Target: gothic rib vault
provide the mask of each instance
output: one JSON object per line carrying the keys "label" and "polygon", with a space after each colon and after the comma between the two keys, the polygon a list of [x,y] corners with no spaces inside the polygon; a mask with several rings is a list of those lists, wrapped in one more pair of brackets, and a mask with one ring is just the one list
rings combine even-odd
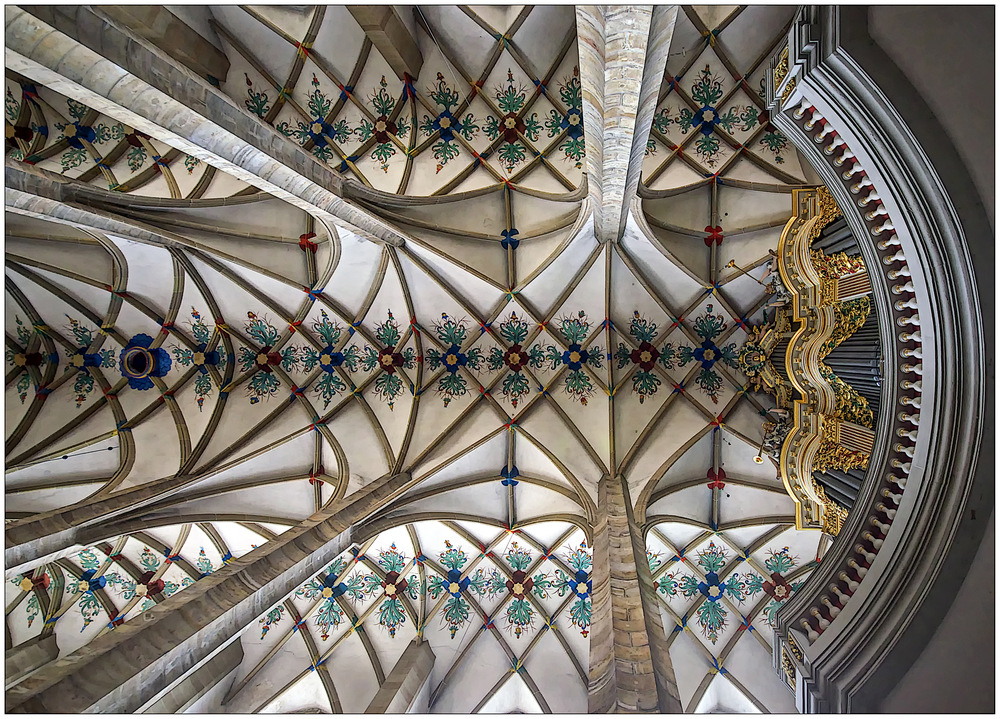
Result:
{"label": "gothic rib vault", "polygon": [[[792,190],[820,185],[819,177],[768,119],[764,101],[766,62],[785,41],[795,7],[639,8],[605,15],[574,7],[404,7],[387,22],[337,6],[254,7],[176,8],[188,32],[178,46],[206,44],[202,64],[229,68],[208,81],[146,40],[137,20],[90,9],[7,9],[6,380],[8,562],[6,646],[37,654],[41,668],[8,690],[8,707],[53,707],[59,689],[80,700],[63,711],[95,707],[162,710],[362,712],[370,706],[415,638],[433,651],[424,703],[434,712],[587,711],[609,680],[617,703],[691,711],[794,711],[794,697],[772,665],[774,614],[823,558],[830,537],[796,527],[795,508],[771,462],[759,463],[763,416],[775,405],[740,373],[737,355],[773,299],[761,282],[792,210]],[[197,657],[207,692],[165,686],[108,704],[81,679],[120,644],[153,635],[158,621],[258,561],[317,512],[339,510],[357,518],[348,533],[282,573],[302,580],[220,608],[211,650]],[[589,53],[599,38],[608,67],[641,45],[636,76],[621,95]],[[611,623],[625,585],[650,641],[632,647]],[[624,537],[639,534],[628,578],[606,569]],[[147,84],[163,65],[179,90],[164,100]],[[108,70],[87,39],[90,32],[108,32]],[[46,63],[45,42],[71,48],[66,63]],[[118,89],[101,72],[131,74]],[[74,11],[81,37],[65,38]],[[199,91],[212,101],[183,107]],[[641,44],[614,44],[633,32]],[[595,669],[611,661],[611,680]],[[614,111],[632,122],[605,122]]]}

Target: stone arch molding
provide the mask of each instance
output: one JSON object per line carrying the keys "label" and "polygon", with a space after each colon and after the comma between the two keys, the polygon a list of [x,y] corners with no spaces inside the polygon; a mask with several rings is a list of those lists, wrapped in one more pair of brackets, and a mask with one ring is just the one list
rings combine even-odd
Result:
{"label": "stone arch molding", "polygon": [[[981,211],[959,215],[953,198],[956,190],[968,190],[969,178],[938,174],[927,149],[926,128],[911,129],[869,73],[886,58],[865,50],[864,13],[835,7],[801,9],[790,33],[789,44],[772,58],[767,91],[774,122],[811,161],[836,199],[859,242],[867,266],[882,270],[873,284],[878,311],[893,320],[881,328],[885,367],[879,426],[892,430],[879,436],[859,501],[821,567],[779,613],[774,658],[779,672],[781,657],[794,658],[797,707],[810,712],[873,711],[893,676],[898,680],[920,650],[912,645],[908,658],[892,651],[902,633],[916,628],[916,617],[942,613],[952,599],[935,597],[935,581],[957,586],[967,570],[950,551],[977,531],[962,524],[974,488],[984,480],[977,465],[987,403],[986,349],[979,295],[969,249],[970,233],[989,226]],[[935,143],[948,143],[939,126]]]}

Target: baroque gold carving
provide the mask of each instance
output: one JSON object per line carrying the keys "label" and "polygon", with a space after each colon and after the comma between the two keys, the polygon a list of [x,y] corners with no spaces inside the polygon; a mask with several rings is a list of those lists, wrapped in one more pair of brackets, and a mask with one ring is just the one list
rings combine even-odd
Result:
{"label": "baroque gold carving", "polygon": [[784,106],[795,87],[796,86],[796,82],[795,78],[791,78],[788,82],[782,95],[781,101],[781,105]]}
{"label": "baroque gold carving", "polygon": [[825,439],[821,443],[819,449],[812,459],[812,470],[822,472],[832,469],[838,469],[844,471],[852,469],[862,469],[867,467],[869,458],[868,454],[850,450],[840,445]]}
{"label": "baroque gold carving", "polygon": [[788,639],[788,647],[792,655],[801,663],[804,659],[803,653],[800,648],[795,641],[793,637],[789,636]]}
{"label": "baroque gold carving", "polygon": [[782,52],[779,61],[775,66],[773,75],[775,88],[777,88],[787,75],[789,70],[789,64],[788,57],[789,53],[787,45]]}
{"label": "baroque gold carving", "polygon": [[839,533],[847,517],[848,510],[826,496],[824,488],[821,484],[816,483],[815,488],[817,493],[820,497],[824,506],[823,517],[823,532],[831,536],[836,537]]}
{"label": "baroque gold carving", "polygon": [[794,665],[783,647],[782,651],[781,662],[783,670],[789,683],[793,689],[796,687],[796,673]]}
{"label": "baroque gold carving", "polygon": [[[778,379],[790,385],[788,397],[800,396],[788,404],[790,431],[783,437],[778,459],[782,482],[796,505],[796,527],[838,532],[847,512],[821,492],[813,480],[813,473],[835,468],[845,470],[867,467],[870,454],[843,446],[839,436],[839,420],[870,429],[873,417],[866,400],[822,361],[831,351],[862,326],[871,310],[870,298],[864,296],[841,302],[836,300],[838,278],[865,270],[861,258],[838,253],[828,256],[811,248],[812,239],[841,212],[827,190],[793,190],[793,215],[780,238],[777,255],[781,280],[792,296],[790,302],[776,311],[773,328],[763,328],[751,336],[743,349],[743,370],[756,386],[777,395]],[[770,373],[762,359],[770,353],[764,347],[766,334],[775,337],[791,337],[784,362],[786,374]]]}
{"label": "baroque gold carving", "polygon": [[825,227],[842,215],[838,205],[832,195],[826,187],[819,187],[816,191],[816,200],[818,204],[819,218],[811,230],[808,237],[808,242],[811,244]]}

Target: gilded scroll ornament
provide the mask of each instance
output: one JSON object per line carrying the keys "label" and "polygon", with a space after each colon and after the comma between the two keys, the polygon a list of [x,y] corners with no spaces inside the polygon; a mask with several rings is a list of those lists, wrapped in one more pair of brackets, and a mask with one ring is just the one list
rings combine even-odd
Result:
{"label": "gilded scroll ornament", "polygon": [[824,506],[823,519],[823,533],[836,537],[839,533],[843,525],[847,518],[848,513],[847,509],[838,504],[827,496],[822,485],[815,482],[814,487]]}
{"label": "gilded scroll ornament", "polygon": [[781,661],[783,670],[787,678],[790,685],[793,689],[796,687],[796,676],[795,667],[785,650],[783,648]]}
{"label": "gilded scroll ornament", "polygon": [[782,52],[779,60],[774,69],[774,85],[776,89],[787,75],[789,70],[788,51],[787,45]]}
{"label": "gilded scroll ornament", "polygon": [[821,443],[819,449],[812,459],[812,471],[817,472],[824,472],[830,469],[837,469],[843,471],[847,471],[851,469],[862,469],[868,466],[869,454],[853,451],[831,441],[824,439]]}

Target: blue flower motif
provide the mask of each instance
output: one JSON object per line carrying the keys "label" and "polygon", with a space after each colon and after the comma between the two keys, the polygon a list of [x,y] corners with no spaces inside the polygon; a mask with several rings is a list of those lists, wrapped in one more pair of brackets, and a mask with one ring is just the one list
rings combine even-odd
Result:
{"label": "blue flower motif", "polygon": [[335,373],[335,368],[341,366],[344,361],[343,353],[335,351],[332,345],[328,345],[321,350],[319,357],[319,363],[320,367],[324,372],[331,373]]}
{"label": "blue flower motif", "polygon": [[693,355],[696,360],[701,363],[702,369],[711,369],[714,364],[720,357],[720,351],[716,345],[710,340],[705,340],[700,347],[693,350]]}
{"label": "blue flower motif", "polygon": [[566,115],[560,123],[560,128],[566,130],[569,137],[576,139],[583,135],[583,121],[581,109],[576,107],[570,107],[567,111]]}
{"label": "blue flower motif", "polygon": [[220,360],[220,355],[218,351],[207,351],[207,343],[200,343],[197,347],[194,359],[194,364],[198,367],[200,374],[208,374],[207,365],[217,365]]}
{"label": "blue flower motif", "polygon": [[706,582],[702,582],[697,585],[699,590],[710,602],[716,602],[722,597],[726,590],[726,582],[720,582],[717,573],[713,572],[706,573]]}
{"label": "blue flower motif", "polygon": [[130,339],[120,354],[119,365],[122,376],[128,379],[129,385],[132,389],[143,390],[152,389],[154,385],[150,377],[162,377],[169,372],[171,365],[171,359],[167,351],[161,348],[150,349],[154,339],[145,334],[137,334]]}
{"label": "blue flower motif", "polygon": [[581,348],[581,345],[575,343],[570,345],[568,349],[563,354],[562,360],[570,369],[575,371],[581,369],[582,365],[587,363],[589,359],[589,352]]}
{"label": "blue flower motif", "polygon": [[510,248],[515,249],[519,246],[519,240],[514,236],[518,234],[517,228],[512,228],[509,230],[503,230],[501,233],[502,239],[501,244],[504,249]]}
{"label": "blue flower motif", "polygon": [[329,574],[323,582],[323,586],[332,590],[328,598],[331,601],[345,593],[348,588],[342,583],[337,583],[336,578],[333,574]]}
{"label": "blue flower motif", "polygon": [[592,580],[588,580],[587,572],[578,569],[574,577],[566,582],[572,590],[581,598],[587,598],[592,591]]}
{"label": "blue flower motif", "polygon": [[70,146],[76,149],[84,149],[83,140],[93,144],[96,138],[96,134],[93,128],[76,122],[66,125],[64,132],[65,138]]}
{"label": "blue flower motif", "polygon": [[507,486],[515,486],[519,483],[515,478],[520,475],[516,466],[512,466],[509,470],[506,464],[500,473],[503,478],[502,485]]}
{"label": "blue flower motif", "polygon": [[[441,140],[449,143],[454,137],[453,129],[457,123],[455,119],[448,110],[443,110],[431,124],[433,130],[439,131]],[[441,120],[447,118],[446,125],[442,127]]]}
{"label": "blue flower motif", "polygon": [[460,346],[453,344],[449,348],[442,356],[440,360],[445,370],[452,374],[457,373],[459,366],[467,366],[467,356],[460,352]]}
{"label": "blue flower motif", "polygon": [[457,569],[450,569],[447,575],[447,586],[445,587],[449,594],[454,597],[459,597],[462,592],[466,590],[470,583],[470,578],[461,578],[461,571]]}
{"label": "blue flower motif", "polygon": [[81,574],[80,581],[88,583],[88,588],[84,591],[94,592],[104,587],[107,581],[104,575],[95,579],[96,570],[90,569]]}
{"label": "blue flower motif", "polygon": [[322,118],[313,118],[308,127],[308,131],[309,137],[316,147],[325,147],[328,143],[326,136],[335,136],[333,128]]}
{"label": "blue flower motif", "polygon": [[[692,125],[698,128],[703,135],[707,136],[711,134],[715,126],[719,114],[717,108],[710,106],[704,106],[695,113],[692,120]],[[705,118],[707,112],[711,119]]]}

